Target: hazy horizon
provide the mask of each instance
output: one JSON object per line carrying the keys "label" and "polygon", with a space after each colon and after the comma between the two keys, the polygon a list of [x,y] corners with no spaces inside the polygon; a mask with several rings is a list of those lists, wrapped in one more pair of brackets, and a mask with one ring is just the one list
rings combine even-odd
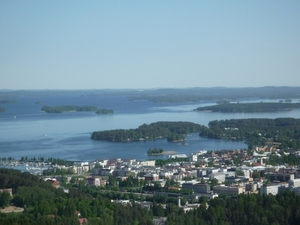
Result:
{"label": "hazy horizon", "polygon": [[283,86],[296,87],[300,86],[299,74],[300,70],[300,1],[285,2],[279,1],[254,1],[248,2],[226,1],[190,1],[186,2],[176,1],[113,1],[109,2],[93,1],[44,1],[0,1],[0,89],[19,90],[79,90],[102,89],[142,89],[211,87],[245,87]]}

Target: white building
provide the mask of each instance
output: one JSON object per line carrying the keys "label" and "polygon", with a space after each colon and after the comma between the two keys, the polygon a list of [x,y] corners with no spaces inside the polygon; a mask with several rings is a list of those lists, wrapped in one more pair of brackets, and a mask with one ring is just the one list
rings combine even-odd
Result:
{"label": "white building", "polygon": [[213,173],[209,174],[210,181],[211,180],[216,179],[220,182],[224,182],[225,180],[225,173]]}
{"label": "white building", "polygon": [[277,195],[278,193],[278,189],[281,187],[288,187],[288,184],[285,182],[281,182],[283,183],[278,183],[264,184],[262,187],[261,185],[260,194],[264,195],[263,194],[269,195],[267,194]]}
{"label": "white building", "polygon": [[288,182],[289,188],[295,188],[300,187],[300,179],[295,179],[293,180],[289,180]]}
{"label": "white building", "polygon": [[187,158],[189,157],[185,154],[178,154],[174,155],[170,155],[167,157],[171,159],[182,158]]}
{"label": "white building", "polygon": [[155,164],[155,160],[150,160],[146,161],[141,161],[140,165],[143,166],[153,166],[154,168]]}
{"label": "white building", "polygon": [[238,195],[245,192],[245,187],[239,186],[228,186],[218,185],[220,186],[216,186],[213,188],[213,192],[219,194],[224,194],[228,196]]}
{"label": "white building", "polygon": [[208,152],[206,150],[203,150],[199,151],[195,153],[191,153],[190,160],[194,162],[200,161],[199,160],[199,156],[206,154]]}
{"label": "white building", "polygon": [[218,173],[219,171],[219,169],[215,168],[214,168],[208,167],[210,168],[206,168],[206,174],[208,175],[212,173]]}

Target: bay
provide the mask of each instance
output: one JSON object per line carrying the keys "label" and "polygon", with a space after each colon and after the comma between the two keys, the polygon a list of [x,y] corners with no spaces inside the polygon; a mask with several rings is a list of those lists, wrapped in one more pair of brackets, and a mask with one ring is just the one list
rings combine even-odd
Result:
{"label": "bay", "polygon": [[[115,143],[91,140],[90,136],[93,131],[98,131],[116,129],[126,129],[135,128],[147,122],[147,124],[159,121],[187,121],[205,125],[211,120],[250,118],[270,118],[287,117],[300,118],[300,110],[285,111],[268,113],[214,113],[191,111],[197,107],[216,104],[213,102],[201,102],[184,104],[174,103],[157,103],[146,101],[133,101],[129,100],[124,96],[93,96],[59,95],[56,96],[45,96],[36,98],[23,96],[19,97],[16,103],[1,105],[6,111],[0,114],[0,157],[12,157],[18,159],[24,156],[33,157],[53,157],[71,160],[89,160],[113,158],[130,158],[141,159],[158,158],[147,156],[147,149],[156,147],[175,151],[179,154],[189,154],[201,150],[220,150],[225,149],[230,150],[247,148],[244,142],[236,141],[217,140],[202,138],[195,133],[188,135],[184,144],[178,143],[170,143],[165,140],[160,140],[143,142]],[[106,108],[115,110],[113,115],[98,115],[93,112],[72,112],[57,114],[48,114],[40,110],[43,105],[57,106],[60,105],[88,105],[95,106],[99,108]],[[269,101],[271,100],[244,100],[239,102],[256,101]],[[36,104],[37,101],[42,102],[42,104]],[[167,156],[158,156],[162,158]]]}

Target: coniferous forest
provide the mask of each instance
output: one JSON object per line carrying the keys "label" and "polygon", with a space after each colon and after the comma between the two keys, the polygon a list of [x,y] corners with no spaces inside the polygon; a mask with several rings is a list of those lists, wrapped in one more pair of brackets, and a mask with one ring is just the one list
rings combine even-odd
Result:
{"label": "coniferous forest", "polygon": [[[125,205],[111,202],[111,199],[115,199],[121,197],[120,193],[106,192],[98,188],[87,186],[83,182],[69,189],[69,193],[65,193],[62,189],[56,189],[48,182],[44,181],[38,177],[29,173],[16,170],[2,168],[0,171],[0,188],[7,188],[12,187],[13,191],[13,197],[11,197],[10,203],[17,207],[24,207],[24,212],[6,213],[0,213],[0,225],[15,224],[31,225],[40,224],[65,224],[72,225],[79,224],[77,212],[80,212],[80,217],[86,218],[89,224],[117,225],[120,224],[128,225],[137,224],[153,225],[153,218],[158,217],[167,217],[166,225],[191,225],[195,224],[202,225],[283,225],[299,224],[300,218],[300,197],[291,192],[285,192],[275,195],[244,194],[230,198],[223,196],[213,199],[209,201],[204,198],[199,200],[200,207],[186,212],[176,204],[176,199],[156,196],[152,197],[148,196],[146,200],[151,201],[152,205],[150,209],[143,208],[134,202],[134,195],[130,205]],[[0,199],[0,203],[4,205],[3,197],[1,192]],[[167,207],[162,207],[163,203]]]}
{"label": "coniferous forest", "polygon": [[189,122],[155,122],[157,123],[144,124],[135,129],[131,129],[127,130],[122,129],[102,131],[97,131],[93,132],[91,138],[95,140],[102,140],[116,142],[120,142],[148,140],[155,140],[161,138],[167,138],[167,140],[171,142],[174,141],[183,140],[185,135],[191,132],[200,132],[201,125]]}
{"label": "coniferous forest", "polygon": [[193,224],[206,225],[277,225],[286,225],[299,224],[300,218],[300,196],[296,196],[293,192],[280,193],[276,196],[271,195],[245,194],[240,195],[235,198],[216,198],[208,202],[208,205],[202,204],[198,209],[189,211],[185,213],[179,209],[177,213],[176,212],[172,213],[168,216],[167,225],[189,225]]}
{"label": "coniferous forest", "polygon": [[51,186],[51,183],[47,182],[40,178],[27,172],[21,172],[18,170],[0,168],[0,188],[13,188],[13,195],[11,202],[14,206],[24,208],[24,212],[4,213],[0,213],[0,225],[15,225],[19,224],[26,225],[35,225],[45,224],[49,225],[60,224],[77,225],[79,224],[77,212],[80,212],[81,216],[88,219],[88,225],[98,224],[107,225],[122,224],[126,225],[139,224],[152,224],[152,216],[151,212],[133,203],[132,206],[126,206],[119,204],[112,203],[110,199],[102,196],[100,191],[87,186],[82,182],[72,188],[69,189],[69,193],[65,193],[62,189],[57,189]]}

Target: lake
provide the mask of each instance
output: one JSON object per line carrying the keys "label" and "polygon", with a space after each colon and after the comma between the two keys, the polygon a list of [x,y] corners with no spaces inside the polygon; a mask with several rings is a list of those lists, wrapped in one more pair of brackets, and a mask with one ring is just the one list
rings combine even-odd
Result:
{"label": "lake", "polygon": [[[60,95],[33,97],[24,96],[18,97],[16,103],[0,104],[0,106],[6,109],[5,113],[0,113],[0,157],[12,157],[19,160],[22,156],[35,157],[52,157],[70,160],[89,160],[112,158],[130,158],[143,159],[156,158],[147,155],[148,148],[161,148],[165,150],[171,150],[175,151],[179,154],[189,154],[201,150],[221,150],[225,149],[230,150],[247,148],[244,142],[208,139],[199,137],[197,133],[188,135],[184,144],[180,143],[170,143],[165,140],[160,140],[144,142],[115,143],[91,140],[90,136],[93,131],[98,131],[116,129],[126,129],[135,128],[147,122],[147,124],[159,121],[187,121],[205,125],[211,120],[250,118],[270,118],[287,117],[300,118],[300,110],[285,111],[268,113],[223,113],[197,112],[192,110],[198,107],[216,104],[213,102],[201,102],[185,104],[173,103],[157,103],[146,101],[132,101],[122,96],[95,96],[69,95]],[[68,105],[89,105],[101,108],[114,109],[114,115],[98,115],[93,112],[73,112],[54,114],[45,113],[40,110],[45,105],[49,106]],[[272,101],[259,99],[250,101]],[[42,102],[42,104],[36,104],[36,102]]]}

